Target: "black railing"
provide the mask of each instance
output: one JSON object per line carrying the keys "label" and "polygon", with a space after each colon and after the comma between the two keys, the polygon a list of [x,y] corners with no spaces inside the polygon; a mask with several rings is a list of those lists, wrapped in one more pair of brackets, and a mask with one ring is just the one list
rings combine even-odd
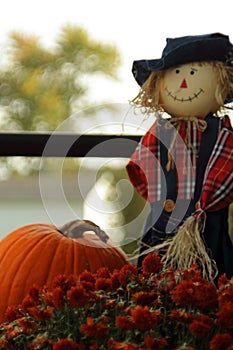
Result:
{"label": "black railing", "polygon": [[140,135],[81,135],[73,133],[40,133],[32,132],[10,133],[4,133],[0,133],[0,157],[18,156],[33,157],[86,157],[84,156],[93,157],[130,157],[135,148],[135,143],[138,143],[141,137]]}

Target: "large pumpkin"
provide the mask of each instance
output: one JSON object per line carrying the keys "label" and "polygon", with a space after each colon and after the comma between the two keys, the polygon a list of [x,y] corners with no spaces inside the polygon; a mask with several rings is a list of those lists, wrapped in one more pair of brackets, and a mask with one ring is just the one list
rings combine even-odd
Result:
{"label": "large pumpkin", "polygon": [[[67,224],[60,228],[50,224],[32,224],[17,229],[5,237],[0,243],[0,321],[2,321],[4,313],[8,305],[18,305],[23,299],[29,291],[33,284],[40,286],[46,285],[49,287],[53,279],[57,275],[62,274],[71,275],[69,274],[79,275],[82,271],[87,270],[94,272],[99,268],[105,266],[111,270],[121,268],[127,261],[123,251],[107,242],[108,237],[98,226],[89,221],[85,221],[77,220]],[[86,234],[83,232],[92,230],[96,234]]]}

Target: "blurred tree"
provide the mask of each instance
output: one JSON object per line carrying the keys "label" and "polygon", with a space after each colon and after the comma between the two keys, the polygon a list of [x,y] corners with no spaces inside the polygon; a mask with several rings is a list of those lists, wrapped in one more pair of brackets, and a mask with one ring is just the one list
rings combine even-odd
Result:
{"label": "blurred tree", "polygon": [[54,130],[58,125],[75,111],[84,107],[84,100],[88,95],[88,88],[87,77],[92,76],[97,73],[101,73],[106,76],[117,79],[117,70],[120,64],[120,56],[115,46],[92,40],[87,32],[82,28],[75,26],[68,25],[62,28],[61,33],[55,43],[54,49],[45,49],[40,43],[38,37],[21,34],[16,32],[11,33],[10,38],[10,54],[7,66],[0,67],[0,104],[1,112],[0,124],[1,130]]}

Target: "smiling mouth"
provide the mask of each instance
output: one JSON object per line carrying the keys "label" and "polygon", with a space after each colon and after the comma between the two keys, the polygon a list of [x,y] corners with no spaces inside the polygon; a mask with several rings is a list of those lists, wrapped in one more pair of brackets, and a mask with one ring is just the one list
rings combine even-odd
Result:
{"label": "smiling mouth", "polygon": [[171,97],[174,101],[185,102],[191,102],[195,99],[198,98],[201,93],[204,93],[204,90],[200,88],[200,90],[196,93],[193,94],[193,96],[189,96],[188,98],[179,98],[176,96],[171,93],[173,92],[168,91],[167,87],[166,89],[167,95]]}

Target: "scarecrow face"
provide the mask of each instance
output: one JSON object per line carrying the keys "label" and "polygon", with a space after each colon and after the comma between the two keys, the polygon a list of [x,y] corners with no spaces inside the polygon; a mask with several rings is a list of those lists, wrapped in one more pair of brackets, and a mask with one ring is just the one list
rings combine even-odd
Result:
{"label": "scarecrow face", "polygon": [[202,117],[206,116],[210,112],[216,112],[220,107],[215,98],[215,94],[217,83],[217,76],[211,64],[207,63],[202,64],[196,63],[189,63],[183,65],[171,68],[165,71],[164,75],[161,81],[160,90],[160,102],[165,111],[172,116],[183,117],[187,117],[191,116]]}

